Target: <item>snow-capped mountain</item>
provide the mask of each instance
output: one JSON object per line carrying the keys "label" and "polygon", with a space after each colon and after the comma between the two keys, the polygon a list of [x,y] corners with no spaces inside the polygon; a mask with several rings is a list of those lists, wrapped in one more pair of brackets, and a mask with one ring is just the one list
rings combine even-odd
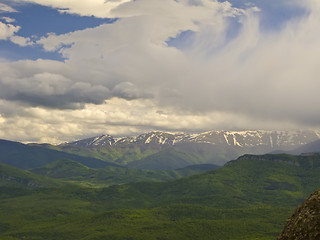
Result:
{"label": "snow-capped mountain", "polygon": [[291,149],[320,139],[320,132],[308,130],[284,131],[265,131],[261,130],[253,131],[225,131],[222,130],[218,131],[211,131],[197,134],[179,133],[175,133],[156,131],[142,134],[138,136],[118,138],[108,135],[104,135],[100,136],[77,141],[65,144],[63,145],[70,145],[82,147],[99,147],[114,146],[126,144],[131,144],[162,145],[171,146],[186,143],[203,143],[222,146],[245,147],[267,147],[271,149]]}
{"label": "snow-capped mountain", "polygon": [[[142,134],[138,136],[117,138],[109,135],[104,135],[68,143],[57,146],[63,151],[74,154],[83,154],[83,156],[95,156],[102,160],[114,162],[121,165],[134,168],[159,170],[180,168],[196,164],[206,164],[208,163],[222,166],[228,161],[235,159],[244,154],[265,154],[279,150],[287,152],[320,139],[320,133],[315,131],[306,130],[288,131],[265,131],[261,130],[253,131],[221,131],[210,131],[196,134],[155,131]],[[83,150],[79,151],[78,146]]]}
{"label": "snow-capped mountain", "polygon": [[101,147],[114,145],[116,141],[115,141],[114,137],[113,137],[109,135],[101,135],[103,136],[99,136],[85,139],[69,143],[65,144],[67,145],[71,145],[81,147]]}

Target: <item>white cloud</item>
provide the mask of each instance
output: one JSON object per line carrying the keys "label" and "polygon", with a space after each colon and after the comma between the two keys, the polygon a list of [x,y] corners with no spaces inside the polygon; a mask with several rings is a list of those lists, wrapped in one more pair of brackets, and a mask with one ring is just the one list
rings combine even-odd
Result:
{"label": "white cloud", "polygon": [[[105,94],[105,99],[116,96],[130,99],[135,98],[149,98],[155,95],[159,95],[157,88],[151,80],[158,81],[159,77],[166,79],[158,82],[165,88],[170,89],[172,74],[177,74],[178,67],[181,71],[188,60],[179,50],[166,46],[166,40],[170,37],[174,37],[183,30],[192,29],[199,32],[203,24],[194,22],[208,21],[211,19],[213,26],[221,31],[226,16],[233,16],[240,13],[238,9],[233,9],[230,4],[213,2],[200,7],[190,6],[183,3],[179,5],[173,1],[164,1],[155,8],[156,14],[150,15],[152,3],[148,2],[143,10],[141,4],[137,6],[137,13],[143,15],[122,19],[113,24],[105,24],[98,27],[61,35],[52,34],[39,40],[37,44],[43,44],[45,51],[60,51],[67,60],[62,69],[58,68],[59,73],[76,82],[89,82],[94,85],[100,85],[110,90],[110,94]],[[39,72],[46,71],[48,64],[36,65]],[[169,11],[166,16],[163,11],[159,11],[160,5],[164,9],[169,6]],[[184,14],[178,15],[174,13],[180,10]],[[164,70],[159,73],[159,67]]]}
{"label": "white cloud", "polygon": [[34,44],[34,42],[32,42],[30,38],[16,35],[16,34],[21,28],[20,26],[16,26],[10,23],[15,22],[15,19],[14,19],[7,17],[3,17],[0,19],[2,19],[7,23],[0,21],[0,40],[9,40],[14,43],[18,45],[23,47],[28,46],[30,46]]}
{"label": "white cloud", "polygon": [[93,16],[101,18],[110,18],[117,17],[111,12],[115,9],[121,5],[133,0],[63,0],[65,1],[57,0],[20,0],[24,2],[29,2],[36,3],[42,5],[48,6],[59,9],[60,12],[64,12],[70,14],[75,14],[83,16]]}
{"label": "white cloud", "polygon": [[187,30],[200,31],[201,27],[209,26],[219,34],[225,25],[225,17],[243,14],[245,12],[238,9],[232,8],[228,2],[220,3],[215,1],[205,0],[201,6],[190,6],[184,1],[178,2],[170,0],[138,0],[123,5],[114,11],[117,17],[126,17],[129,19],[122,19],[111,25],[106,24],[94,29],[90,29],[83,31],[79,31],[58,36],[51,34],[47,37],[42,38],[39,43],[44,45],[44,48],[48,51],[54,51],[66,44],[79,43],[98,45],[95,43],[101,43],[98,47],[102,48],[107,47],[109,52],[111,47],[118,48],[123,44],[131,45],[144,43],[162,45],[170,37],[175,37],[181,32]]}
{"label": "white cloud", "polygon": [[[0,40],[7,40],[9,39],[14,43],[21,46],[26,46],[31,45],[33,44],[30,39],[31,38],[26,38],[19,36],[15,35],[21,28],[20,26],[16,26],[10,23],[14,23],[16,20],[10,17],[5,16],[0,18],[4,21],[0,21]],[[3,12],[17,12],[16,10],[6,4],[0,3],[0,13]]]}
{"label": "white cloud", "polygon": [[0,3],[0,13],[3,12],[17,12],[15,9],[6,4],[2,3]]}
{"label": "white cloud", "polygon": [[4,124],[6,121],[6,119],[2,117],[1,113],[0,116],[0,124]]}
{"label": "white cloud", "polygon": [[29,38],[19,36],[15,35],[11,37],[10,38],[11,42],[12,42],[20,46],[24,47],[34,45],[34,42],[31,42],[33,41]]}
{"label": "white cloud", "polygon": [[[264,129],[276,129],[282,127],[288,129],[295,125],[285,122],[279,125],[279,122],[251,119],[244,115],[238,114],[230,114],[222,112],[215,112],[197,115],[177,112],[175,108],[161,108],[155,104],[150,100],[141,100],[143,99],[129,101],[117,98],[113,98],[107,102],[98,106],[89,104],[83,109],[71,110],[45,109],[37,107],[23,107],[18,104],[4,101],[0,101],[0,110],[3,115],[0,119],[0,138],[30,142],[45,142],[58,143],[76,140],[86,137],[90,137],[102,134],[110,134],[116,136],[138,135],[142,132],[153,130],[185,131],[187,129],[191,129],[200,132],[209,129],[224,129],[247,128],[250,122],[250,129],[256,129],[263,124]],[[237,119],[236,123],[233,119]]]}
{"label": "white cloud", "polygon": [[8,17],[4,17],[0,18],[3,19],[5,22],[9,23],[11,23],[15,22],[15,19]]}
{"label": "white cloud", "polygon": [[12,36],[17,32],[18,32],[20,28],[19,26],[15,26],[11,24],[7,24],[0,21],[0,40],[6,40]]}

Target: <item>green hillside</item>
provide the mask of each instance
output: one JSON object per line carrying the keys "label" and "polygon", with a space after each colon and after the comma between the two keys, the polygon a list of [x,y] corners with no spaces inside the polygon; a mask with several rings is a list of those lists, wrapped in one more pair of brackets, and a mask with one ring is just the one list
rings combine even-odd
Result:
{"label": "green hillside", "polygon": [[[192,176],[171,182],[155,184],[149,183],[138,183],[127,185],[116,186],[101,191],[102,194],[112,207],[117,207],[120,203],[125,206],[140,207],[156,206],[160,204],[176,202],[187,204],[203,204],[221,208],[233,208],[262,205],[283,206],[295,206],[299,203],[311,192],[320,188],[320,156],[314,156],[267,155],[260,156],[246,155],[232,162],[221,168],[199,175]],[[139,198],[147,201],[134,201]]]}
{"label": "green hillside", "polygon": [[222,165],[227,159],[231,158],[235,158],[241,153],[242,149],[230,148],[223,146],[213,145],[209,144],[189,143],[184,144],[180,144],[162,149],[155,153],[144,157],[140,159],[129,162],[126,166],[141,169],[146,169],[161,170],[182,168],[190,165],[212,163],[210,164]]}
{"label": "green hillside", "polygon": [[42,145],[42,147],[52,149],[71,154],[87,157],[96,158],[104,161],[113,162],[119,165],[141,169],[158,170],[169,170],[186,167],[187,165],[203,164],[209,163],[222,166],[228,159],[233,159],[240,155],[245,153],[247,149],[219,145],[192,143],[187,143],[183,144],[179,144],[172,146],[165,146],[154,144],[149,145],[141,144],[125,144],[117,146],[91,147],[82,147],[70,145],[52,146],[54,145]]}
{"label": "green hillside", "polygon": [[117,184],[121,184],[133,182],[145,182],[149,181],[154,182],[174,180],[182,177],[197,174],[205,171],[215,166],[207,165],[189,166],[188,168],[168,171],[138,170],[140,169],[130,169],[122,167],[112,167],[114,166],[96,169],[90,168],[84,165],[68,159],[61,159],[39,168],[32,169],[31,172],[44,176],[54,178],[62,179],[66,181],[70,181],[73,183],[77,183],[83,186],[92,187],[104,187]]}
{"label": "green hillside", "polygon": [[101,160],[114,162],[123,166],[130,162],[138,160],[151,155],[161,150],[161,146],[139,146],[135,144],[132,145],[128,144],[127,145],[117,146],[89,148],[75,146],[69,145],[64,145],[58,146],[50,145],[42,146],[47,148],[64,152],[78,155],[86,157],[91,157],[96,158]]}
{"label": "green hillside", "polygon": [[46,188],[51,187],[49,188],[63,186],[63,183],[50,178],[46,178],[30,172],[25,170],[18,169],[2,163],[0,163],[0,187],[3,188]]}
{"label": "green hillside", "polygon": [[[320,157],[316,155],[304,156],[276,155],[265,155],[261,156],[247,155],[232,162],[221,168],[201,174],[167,182],[150,182],[115,185],[105,188],[85,188],[78,186],[70,186],[29,189],[22,194],[13,196],[3,195],[0,199],[1,218],[0,223],[0,239],[7,239],[131,239],[149,239],[153,240],[166,239],[219,240],[223,239],[230,240],[260,240],[275,239],[280,233],[286,219],[301,202],[313,191],[320,188]],[[78,166],[82,171],[86,168]]]}
{"label": "green hillside", "polygon": [[175,169],[184,167],[189,165],[198,164],[201,158],[196,158],[190,154],[179,149],[171,148],[167,149],[166,149],[159,152],[146,157],[140,160],[131,162],[127,165],[128,167],[142,169],[151,169],[155,170],[164,169]]}
{"label": "green hillside", "polygon": [[117,164],[104,161],[91,157],[84,157],[74,154],[67,153],[51,149],[41,146],[28,145],[16,142],[13,142],[4,140],[0,140],[0,162],[19,168],[23,169],[27,169],[39,167],[59,159],[71,159],[75,161],[83,164],[89,167],[98,168],[102,168],[108,166],[118,166]]}

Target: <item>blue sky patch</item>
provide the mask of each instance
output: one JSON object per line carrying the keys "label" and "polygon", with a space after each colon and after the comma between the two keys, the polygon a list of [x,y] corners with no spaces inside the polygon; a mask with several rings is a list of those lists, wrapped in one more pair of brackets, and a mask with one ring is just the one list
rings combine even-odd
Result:
{"label": "blue sky patch", "polygon": [[[56,9],[35,4],[26,4],[22,5],[14,6],[17,12],[7,13],[0,13],[0,17],[9,17],[16,20],[12,24],[16,26],[21,26],[20,30],[15,34],[24,37],[29,37],[33,40],[37,40],[49,33],[54,33],[58,35],[85,29],[96,27],[102,24],[115,22],[118,19],[104,19],[92,17],[86,17],[64,13],[61,13]],[[33,46],[21,47],[8,41],[0,40],[0,57],[10,60],[35,59],[42,58],[56,60],[63,60],[59,53],[55,52],[53,53],[49,53],[42,50],[42,47],[38,46]]]}
{"label": "blue sky patch", "polygon": [[[270,30],[268,31],[276,30],[280,30],[286,22],[294,18],[304,17],[307,13],[306,9],[304,9],[293,4],[286,0],[281,1],[277,0],[249,0],[251,1],[245,0],[228,0],[235,7],[243,9],[255,6],[262,10],[258,14],[261,20],[260,25],[263,30]],[[225,1],[220,1],[223,2]]]}
{"label": "blue sky patch", "polygon": [[10,61],[24,60],[31,59],[29,60],[46,59],[55,60],[59,61],[63,61],[65,59],[57,52],[45,52],[41,46],[36,45],[32,46],[22,47],[13,43],[9,41],[0,40],[0,57],[6,59]]}
{"label": "blue sky patch", "polygon": [[168,46],[177,48],[178,49],[183,50],[191,46],[193,42],[194,38],[194,32],[190,30],[185,31],[181,32],[178,36],[174,38],[170,38],[167,42]]}

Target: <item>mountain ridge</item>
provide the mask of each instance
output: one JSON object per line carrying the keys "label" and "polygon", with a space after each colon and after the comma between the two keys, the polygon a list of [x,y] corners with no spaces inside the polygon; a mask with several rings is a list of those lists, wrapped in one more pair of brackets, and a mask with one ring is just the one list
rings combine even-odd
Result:
{"label": "mountain ridge", "polygon": [[218,130],[192,134],[180,132],[177,133],[171,132],[153,131],[141,134],[137,136],[117,138],[107,134],[79,140],[77,141],[60,144],[60,146],[70,145],[84,147],[95,147],[114,146],[126,144],[151,144],[170,145],[172,146],[183,143],[206,143],[214,145],[224,145],[244,147],[265,146],[270,146],[271,148],[296,146],[297,145],[303,145],[320,139],[320,132],[311,130],[276,131],[260,130],[232,131]]}
{"label": "mountain ridge", "polygon": [[97,168],[112,164],[119,166],[138,169],[161,170],[172,170],[187,167],[188,165],[203,164],[213,164],[221,166],[227,162],[240,156],[246,154],[264,154],[272,152],[276,149],[292,150],[305,145],[307,143],[318,140],[320,135],[318,132],[309,130],[283,131],[226,131],[221,130],[194,134],[165,132],[155,131],[147,133],[134,137],[115,138],[110,135],[104,135],[59,145],[37,144],[24,144],[0,140],[0,149],[3,153],[0,157],[0,161],[14,166],[18,166],[26,169],[38,167],[52,161],[59,159],[72,159],[91,167]]}
{"label": "mountain ridge", "polygon": [[70,153],[59,151],[52,149],[39,145],[33,145],[25,144],[17,142],[9,141],[0,139],[0,162],[16,167],[23,169],[28,169],[38,167],[54,161],[60,159],[65,159],[63,158],[71,159],[78,162],[91,167],[102,168],[110,165],[113,166],[120,166],[114,163],[105,161],[91,157],[85,157]]}
{"label": "mountain ridge", "polygon": [[63,151],[84,156],[92,156],[99,159],[114,162],[121,165],[141,169],[149,169],[166,170],[185,167],[189,165],[200,164],[214,164],[222,166],[227,162],[244,154],[264,154],[279,150],[290,151],[313,141],[319,140],[320,133],[312,130],[276,131],[267,131],[263,130],[233,131],[218,130],[192,134],[179,132],[178,133],[155,131],[138,135],[140,136],[116,138],[110,135],[103,135],[54,146],[52,148]]}

